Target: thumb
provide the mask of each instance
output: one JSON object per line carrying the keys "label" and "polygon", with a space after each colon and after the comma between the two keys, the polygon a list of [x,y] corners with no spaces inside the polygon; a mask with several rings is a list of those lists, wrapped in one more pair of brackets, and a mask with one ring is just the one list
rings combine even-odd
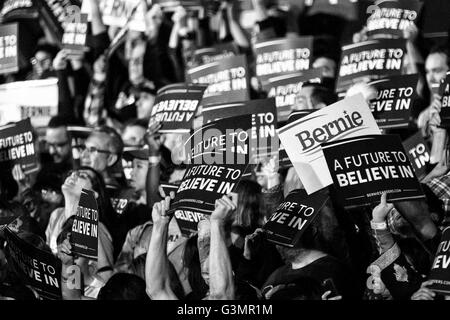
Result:
{"label": "thumb", "polygon": [[383,194],[382,192],[380,203],[380,205],[387,205],[387,194],[385,191]]}

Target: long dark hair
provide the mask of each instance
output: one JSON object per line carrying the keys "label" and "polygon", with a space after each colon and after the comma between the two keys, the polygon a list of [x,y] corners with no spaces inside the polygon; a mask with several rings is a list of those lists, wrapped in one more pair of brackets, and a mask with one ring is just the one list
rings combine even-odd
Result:
{"label": "long dark hair", "polygon": [[197,300],[201,299],[207,294],[208,290],[208,286],[202,276],[201,271],[201,266],[197,243],[198,238],[197,234],[187,240],[184,248],[183,257],[183,266],[187,271],[187,275],[188,281],[193,291],[189,294],[188,299]]}
{"label": "long dark hair", "polygon": [[264,215],[262,211],[263,208],[262,203],[262,191],[261,187],[257,182],[250,180],[245,179],[240,181],[236,188],[236,193],[238,193],[238,202],[235,217],[235,223],[247,233],[252,233],[257,228],[261,226],[261,222]]}

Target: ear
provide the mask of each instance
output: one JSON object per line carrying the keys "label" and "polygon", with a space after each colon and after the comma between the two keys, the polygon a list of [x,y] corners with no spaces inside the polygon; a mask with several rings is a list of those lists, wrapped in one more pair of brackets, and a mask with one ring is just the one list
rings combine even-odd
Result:
{"label": "ear", "polygon": [[108,156],[107,163],[108,167],[112,167],[117,161],[118,159],[118,155],[116,154],[109,154]]}

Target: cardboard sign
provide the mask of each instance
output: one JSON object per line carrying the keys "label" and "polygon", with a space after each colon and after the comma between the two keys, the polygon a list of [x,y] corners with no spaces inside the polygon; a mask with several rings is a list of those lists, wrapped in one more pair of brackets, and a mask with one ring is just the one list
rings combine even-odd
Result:
{"label": "cardboard sign", "polygon": [[17,22],[12,24],[4,25],[0,26],[0,74],[4,74],[17,72],[19,70],[18,51],[18,36],[19,38],[18,30],[18,26]]}
{"label": "cardboard sign", "polygon": [[71,238],[72,252],[80,256],[97,261],[98,249],[98,225],[99,219],[98,214],[98,208],[94,192],[90,190],[82,189],[75,219],[74,219],[71,231]]}
{"label": "cardboard sign", "polygon": [[368,135],[323,144],[322,149],[335,186],[338,193],[338,198],[342,200],[345,207],[352,207],[378,203],[383,192],[387,192],[387,199],[391,202],[418,199],[424,197],[420,184],[415,175],[414,170],[402,145],[398,135]]}
{"label": "cardboard sign", "polygon": [[88,28],[88,21],[87,14],[80,14],[80,21],[75,20],[65,25],[64,33],[62,40],[63,47],[69,52],[69,55],[80,56],[87,50],[86,45],[86,40]]}
{"label": "cardboard sign", "polygon": [[312,69],[281,76],[269,78],[263,85],[263,90],[267,92],[269,98],[275,98],[275,102],[277,110],[278,120],[281,121],[286,121],[292,111],[292,109],[296,103],[296,98],[305,82],[309,82],[320,83],[322,78],[322,68],[317,69]]}
{"label": "cardboard sign", "polygon": [[246,57],[243,55],[239,55],[226,58],[220,61],[213,62],[208,64],[192,68],[187,71],[187,77],[192,83],[208,85],[203,97],[202,105],[218,103],[228,103],[249,100],[249,90],[250,88]]}
{"label": "cardboard sign", "polygon": [[283,127],[278,130],[279,137],[294,167],[308,194],[313,193],[329,185],[333,182],[329,171],[320,145],[325,142],[338,140],[349,137],[353,137],[370,134],[380,134],[380,131],[376,124],[368,105],[361,94],[340,101],[310,114]]}
{"label": "cardboard sign", "polygon": [[407,154],[418,179],[420,180],[426,176],[427,172],[426,167],[430,160],[430,151],[421,133],[422,132],[418,132],[403,142],[403,146]]}
{"label": "cardboard sign", "polygon": [[0,126],[10,122],[16,122],[27,118],[31,118],[31,124],[35,127],[46,127],[51,117],[57,115],[58,111],[58,90],[57,79],[51,78],[50,79],[22,81],[0,85]]}
{"label": "cardboard sign", "polygon": [[422,3],[416,0],[402,0],[390,1],[383,0],[379,1],[376,1],[374,6],[372,15],[368,17],[366,26],[367,28],[367,35],[372,38],[382,37],[386,35],[393,36],[399,38],[403,38],[403,30],[404,30],[411,25],[417,22],[420,11],[422,7]]}
{"label": "cardboard sign", "polygon": [[229,43],[224,43],[216,45],[213,47],[203,48],[195,50],[193,54],[192,61],[195,66],[202,65],[218,61],[228,57],[237,55],[238,51],[237,47],[231,42],[227,42]]}
{"label": "cardboard sign", "polygon": [[203,123],[206,124],[212,121],[235,116],[248,115],[252,115],[252,133],[250,139],[250,163],[254,164],[259,162],[262,158],[270,157],[278,152],[278,137],[276,133],[277,114],[276,113],[275,101],[272,97],[271,99],[264,99],[252,100],[244,102],[225,104],[212,105],[204,106],[202,110],[203,118]]}
{"label": "cardboard sign", "polygon": [[170,209],[175,212],[175,217],[182,232],[187,235],[197,230],[197,224],[205,215],[209,215],[214,209],[215,201],[222,196],[234,191],[249,162],[249,141],[251,125],[251,115],[238,116],[211,122],[205,125],[194,133],[186,143],[189,163]]}
{"label": "cardboard sign", "polygon": [[291,38],[284,38],[266,41],[255,44],[256,64],[256,75],[260,81],[264,83],[269,78],[290,73],[306,70],[310,68],[312,54],[313,38],[314,37],[309,36],[305,37]]}
{"label": "cardboard sign", "polygon": [[438,247],[432,267],[429,275],[428,280],[434,283],[426,287],[431,290],[448,295],[450,292],[450,227],[446,227],[442,233],[441,241]]}
{"label": "cardboard sign", "polygon": [[276,244],[288,247],[295,247],[303,233],[317,216],[327,200],[329,196],[326,190],[321,190],[310,195],[307,195],[306,191],[302,189],[297,189],[289,193],[284,200],[278,207],[275,213],[273,213],[266,223],[263,228],[265,230],[267,239]]}
{"label": "cardboard sign", "polygon": [[29,173],[38,170],[37,150],[35,150],[35,144],[33,136],[33,129],[30,122],[30,118],[13,124],[7,125],[0,127],[0,164],[1,170],[12,170],[14,165],[19,164],[24,172],[25,173]]}
{"label": "cardboard sign", "polygon": [[387,128],[405,128],[409,126],[412,105],[417,98],[416,88],[419,78],[417,74],[408,75],[393,76],[368,83],[377,89],[377,97],[370,102],[370,107],[378,126],[382,129]]}
{"label": "cardboard sign", "polygon": [[159,132],[164,133],[174,133],[189,132],[192,127],[193,121],[207,86],[203,85],[197,85],[185,84],[174,84],[163,87],[158,92],[151,113],[150,122],[155,121],[160,122],[162,126]]}
{"label": "cardboard sign", "polygon": [[382,39],[378,40],[372,40],[349,45],[343,47],[341,57],[336,91],[341,92],[345,91],[354,83],[366,78],[374,79],[387,76],[400,75],[403,67],[403,58],[406,53],[406,42],[402,39]]}
{"label": "cardboard sign", "polygon": [[7,242],[7,250],[9,251],[8,262],[22,280],[33,288],[42,299],[60,300],[62,299],[60,279],[61,279],[61,263],[59,259],[55,257],[52,253],[38,249],[32,245],[18,237],[9,227],[5,227],[4,232]]}
{"label": "cardboard sign", "polygon": [[450,71],[448,72],[447,72],[446,76],[443,82],[441,82],[439,89],[439,93],[441,96],[441,109],[440,113],[441,121],[441,126],[444,127],[450,127]]}

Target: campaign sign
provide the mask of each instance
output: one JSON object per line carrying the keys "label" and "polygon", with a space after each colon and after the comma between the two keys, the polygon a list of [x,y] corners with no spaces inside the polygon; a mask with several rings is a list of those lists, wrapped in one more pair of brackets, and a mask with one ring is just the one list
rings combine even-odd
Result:
{"label": "campaign sign", "polygon": [[313,37],[309,36],[305,37],[272,39],[268,41],[260,42],[255,44],[256,64],[256,75],[260,81],[264,83],[268,78],[309,69],[311,64],[313,41]]}
{"label": "campaign sign", "polygon": [[406,43],[404,39],[381,39],[377,40],[371,40],[345,46],[342,49],[339,72],[337,82],[337,92],[342,92],[347,90],[352,84],[361,80],[367,77],[371,79],[395,75],[400,75],[403,67],[403,58],[406,53]]}
{"label": "campaign sign", "polygon": [[335,186],[337,190],[338,198],[342,200],[345,207],[353,207],[379,203],[381,194],[385,192],[390,202],[425,198],[420,185],[398,135],[366,135],[322,144],[322,149]]}
{"label": "campaign sign", "polygon": [[192,124],[197,110],[207,86],[203,85],[196,85],[180,83],[181,84],[172,84],[164,87],[159,90],[151,111],[150,122],[155,121],[160,122],[162,126],[159,132],[164,133],[176,133],[189,132],[192,127]]}
{"label": "campaign sign", "polygon": [[25,173],[29,173],[38,170],[37,150],[35,150],[35,142],[33,136],[33,129],[30,122],[30,119],[26,119],[16,123],[0,127],[0,162],[1,170],[11,170],[15,164],[19,164],[24,172]]}
{"label": "campaign sign", "polygon": [[378,126],[382,129],[389,128],[400,128],[409,126],[411,108],[416,98],[417,100],[416,88],[419,78],[417,74],[410,75],[393,76],[368,83],[377,89],[377,96],[370,101],[370,107]]}
{"label": "campaign sign", "polygon": [[403,38],[403,30],[416,23],[422,7],[422,3],[416,0],[400,0],[390,1],[382,0],[375,2],[375,8],[371,16],[368,17],[366,26],[367,28],[367,35],[372,38],[382,37],[387,35],[399,38]]}
{"label": "campaign sign", "polygon": [[251,154],[250,159],[250,163],[258,163],[261,158],[269,157],[278,152],[278,137],[276,133],[277,116],[274,98],[271,99],[262,99],[226,104],[208,105],[203,107],[202,111],[203,117],[203,123],[206,124],[212,121],[235,116],[248,115],[252,115],[252,133],[250,139],[250,148]]}
{"label": "campaign sign", "polygon": [[5,25],[0,26],[0,74],[13,73],[19,71],[18,50],[18,23],[11,24]]}
{"label": "campaign sign", "polygon": [[275,102],[277,110],[278,120],[281,121],[285,121],[289,116],[296,103],[297,96],[305,82],[309,82],[320,83],[322,76],[322,68],[312,69],[298,72],[291,74],[283,75],[276,77],[269,78],[263,85],[263,90],[267,92],[269,98],[275,98]]}
{"label": "campaign sign", "polygon": [[231,41],[230,42],[218,44],[212,47],[198,49],[193,52],[192,62],[196,65],[202,65],[221,60],[228,57],[237,55],[238,51],[237,47]]}
{"label": "campaign sign", "polygon": [[191,68],[187,71],[187,77],[192,83],[199,84],[207,84],[208,86],[203,97],[202,105],[217,103],[226,103],[249,100],[249,90],[250,88],[246,57],[243,55],[239,55],[230,57],[211,63]]}
{"label": "campaign sign", "polygon": [[82,189],[76,215],[71,230],[71,238],[72,252],[80,256],[97,261],[98,249],[98,208],[94,192],[86,189]]}
{"label": "campaign sign", "polygon": [[161,197],[166,198],[164,197],[170,196],[170,192],[172,192],[176,193],[179,187],[179,184],[161,183],[159,187],[159,189]]}
{"label": "campaign sign", "polygon": [[69,55],[80,56],[87,50],[86,45],[86,41],[88,26],[88,19],[87,14],[80,14],[79,22],[75,19],[65,25],[64,32],[62,39],[62,43],[64,48],[69,52]]}
{"label": "campaign sign", "polygon": [[249,138],[251,133],[252,119],[251,115],[243,115],[210,122],[194,133],[185,144],[189,161],[188,165],[171,207],[174,212],[178,225],[184,234],[196,231],[197,223],[206,215],[210,215],[214,208],[216,200],[224,195],[234,191],[249,162]]}
{"label": "campaign sign", "polygon": [[442,233],[441,237],[441,241],[438,247],[435,257],[428,279],[432,284],[426,287],[434,291],[445,294],[450,294],[450,227],[446,227]]}
{"label": "campaign sign", "polygon": [[54,78],[48,78],[50,79],[21,81],[0,85],[0,126],[9,122],[16,122],[30,117],[33,127],[45,127],[52,116],[57,115],[58,111],[58,80]]}
{"label": "campaign sign", "polygon": [[4,230],[4,234],[7,241],[8,261],[11,267],[22,280],[36,291],[41,298],[52,300],[62,300],[61,287],[61,263],[59,259],[54,256],[51,252],[44,251],[39,249],[18,237],[14,231],[7,226]]}
{"label": "campaign sign", "polygon": [[441,121],[441,126],[444,127],[450,127],[450,70],[446,75],[445,79],[441,83],[439,89],[439,93],[441,96],[441,109],[440,113]]}
{"label": "campaign sign", "polygon": [[420,180],[425,177],[427,173],[426,168],[427,165],[430,161],[430,151],[421,133],[422,132],[418,132],[403,142],[403,146],[409,158],[417,177]]}
{"label": "campaign sign", "polygon": [[370,134],[381,134],[367,103],[361,94],[359,94],[345,99],[310,114],[304,117],[286,125],[278,130],[279,137],[296,171],[308,194],[313,193],[329,185],[333,182],[329,171],[321,148],[321,144],[329,141],[334,141],[349,137],[353,137]]}
{"label": "campaign sign", "polygon": [[276,244],[288,247],[295,247],[303,233],[317,216],[329,197],[327,190],[321,190],[309,195],[302,189],[297,189],[289,193],[281,204],[277,208],[275,212],[270,217],[263,227],[265,231],[267,239]]}

